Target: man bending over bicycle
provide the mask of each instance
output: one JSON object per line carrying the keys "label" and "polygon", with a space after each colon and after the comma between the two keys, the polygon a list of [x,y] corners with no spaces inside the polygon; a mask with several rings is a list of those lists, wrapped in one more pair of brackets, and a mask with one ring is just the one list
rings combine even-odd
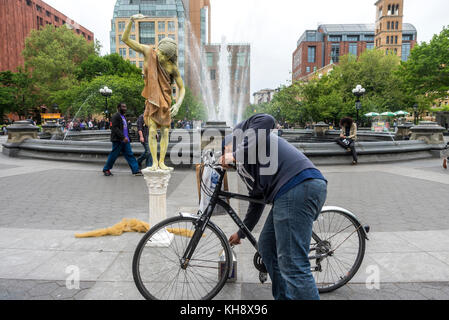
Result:
{"label": "man bending over bicycle", "polygon": [[[272,209],[267,219],[259,240],[259,251],[272,281],[273,295],[276,300],[319,300],[319,293],[311,271],[310,263],[308,258],[312,234],[313,223],[317,219],[326,200],[327,192],[327,181],[321,173],[306,156],[289,143],[272,132],[275,128],[275,120],[272,116],[265,114],[258,114],[237,125],[232,135],[225,138],[225,152],[221,159],[224,167],[235,164],[238,173],[247,186],[251,197],[263,198],[267,204],[273,204]],[[250,203],[244,224],[252,231],[259,221],[266,205]],[[239,245],[244,236],[240,230],[229,238],[230,245]],[[268,170],[274,166],[274,170]]]}

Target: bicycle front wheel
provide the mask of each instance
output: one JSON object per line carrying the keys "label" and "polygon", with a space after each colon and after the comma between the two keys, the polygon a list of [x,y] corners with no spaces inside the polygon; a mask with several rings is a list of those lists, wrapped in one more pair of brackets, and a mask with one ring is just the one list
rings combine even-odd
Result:
{"label": "bicycle front wheel", "polygon": [[149,231],[140,242],[135,252],[133,262],[133,275],[136,286],[145,299],[152,300],[209,300],[214,298],[225,285],[232,267],[232,258],[231,249],[224,234],[212,224],[208,224],[187,267],[183,267],[182,258],[196,230],[197,219],[186,217],[175,217],[161,222]]}
{"label": "bicycle front wheel", "polygon": [[337,210],[331,210],[322,212],[313,227],[314,234],[311,245],[311,255],[319,258],[311,260],[312,269],[317,286],[320,293],[326,293],[331,292],[347,284],[355,275],[359,269],[364,257],[366,242],[365,234],[362,226],[355,218],[343,211]]}

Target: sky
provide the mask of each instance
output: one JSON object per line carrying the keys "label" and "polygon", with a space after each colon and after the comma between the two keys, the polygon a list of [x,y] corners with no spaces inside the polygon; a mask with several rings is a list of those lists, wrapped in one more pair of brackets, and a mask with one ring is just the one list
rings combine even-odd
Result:
{"label": "sky", "polygon": [[[274,89],[282,85],[288,84],[291,79],[292,57],[297,41],[304,31],[310,29],[317,29],[318,24],[375,23],[375,0],[215,0],[211,0],[212,14],[212,43],[220,43],[224,35],[228,43],[251,43],[251,94],[261,89],[270,88]],[[109,40],[109,33],[113,11],[116,0],[43,0],[48,4],[82,25],[92,31],[103,46],[101,54],[108,54],[110,49]],[[405,0],[404,17],[404,22],[413,24],[418,29],[418,42],[431,40],[434,34],[439,33],[445,25],[449,25],[449,0]]]}

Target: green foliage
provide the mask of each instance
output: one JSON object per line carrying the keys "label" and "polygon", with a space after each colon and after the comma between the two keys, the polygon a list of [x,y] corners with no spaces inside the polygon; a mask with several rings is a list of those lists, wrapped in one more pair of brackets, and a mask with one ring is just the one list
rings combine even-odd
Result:
{"label": "green foliage", "polygon": [[446,97],[449,90],[449,27],[445,27],[439,35],[435,35],[429,43],[423,42],[412,50],[411,54],[407,62],[403,62],[400,67],[399,74],[404,80],[406,87],[409,92],[421,95],[431,95],[432,100],[439,98]]}
{"label": "green foliage", "polygon": [[137,76],[142,74],[141,70],[134,65],[127,61],[123,59],[120,55],[116,54],[113,54],[101,57],[95,55],[90,55],[87,60],[82,63],[77,71],[77,76],[78,80],[91,80],[96,77],[100,76],[111,75],[116,75],[120,76],[125,77],[129,75],[133,75]]}
{"label": "green foliage", "polygon": [[84,118],[96,114],[104,113],[106,109],[106,99],[98,91],[105,86],[108,86],[113,92],[112,96],[108,99],[108,111],[112,114],[116,112],[116,106],[121,102],[127,103],[128,109],[129,116],[137,117],[144,112],[145,104],[145,100],[141,95],[144,86],[144,82],[140,74],[126,77],[122,77],[114,75],[98,76],[90,81],[83,81],[80,85],[67,90],[60,90],[52,95],[52,100],[59,104],[60,108],[64,114],[70,117]]}
{"label": "green foliage", "polygon": [[8,112],[16,112],[20,115],[26,116],[28,112],[36,106],[36,96],[33,91],[33,85],[31,77],[20,69],[16,74],[10,71],[0,72],[0,120],[3,119],[4,114]]}
{"label": "green foliage", "polygon": [[205,106],[202,101],[202,99],[195,96],[190,89],[191,88],[186,88],[186,94],[178,114],[177,115],[174,120],[182,120],[187,117],[189,121],[193,119],[207,121],[207,111]]}
{"label": "green foliage", "polygon": [[397,111],[403,108],[410,100],[404,93],[401,80],[396,71],[400,62],[398,57],[393,55],[385,55],[381,50],[367,50],[357,59],[352,55],[343,56],[340,62],[329,75],[304,83],[297,82],[288,87],[282,88],[280,92],[276,94],[268,109],[271,110],[271,114],[279,120],[291,123],[298,123],[303,125],[307,122],[316,122],[323,121],[337,124],[341,118],[347,116],[356,117],[355,102],[356,98],[351,91],[360,83],[366,90],[366,94],[362,99],[362,108],[359,113],[360,116],[371,111],[381,112],[388,111]]}
{"label": "green foliage", "polygon": [[39,96],[44,104],[50,105],[53,102],[48,98],[52,92],[68,89],[77,84],[76,74],[80,65],[96,52],[95,44],[87,42],[83,37],[76,35],[73,31],[64,27],[54,28],[51,24],[42,29],[31,31],[30,36],[26,39],[23,54],[25,61],[25,66],[30,72],[37,88],[39,92]]}
{"label": "green foliage", "polygon": [[256,114],[269,113],[272,111],[269,109],[270,105],[269,103],[263,103],[256,105],[257,104],[252,104],[247,106],[244,111],[243,118],[246,119],[247,119]]}

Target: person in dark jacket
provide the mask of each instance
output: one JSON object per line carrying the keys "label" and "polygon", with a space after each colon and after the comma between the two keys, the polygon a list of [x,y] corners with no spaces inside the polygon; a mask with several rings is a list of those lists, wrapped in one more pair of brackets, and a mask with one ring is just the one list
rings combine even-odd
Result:
{"label": "person in dark jacket", "polygon": [[[225,137],[225,153],[221,160],[225,168],[231,163],[235,163],[239,175],[247,186],[250,196],[255,198],[264,199],[267,204],[273,204],[272,209],[267,219],[259,240],[259,251],[266,266],[273,284],[272,288],[274,299],[279,300],[319,300],[319,293],[312,273],[308,256],[310,248],[313,224],[318,217],[325,202],[327,194],[327,181],[321,173],[307,157],[292,145],[272,131],[276,127],[274,118],[266,114],[258,114],[241,123],[235,128],[232,136]],[[258,222],[266,205],[251,203],[244,220],[245,225],[252,231]],[[240,230],[229,238],[230,245],[240,245],[244,235]]]}
{"label": "person in dark jacket", "polygon": [[143,176],[140,170],[136,159],[133,154],[130,141],[127,121],[125,115],[127,110],[127,106],[123,103],[119,103],[117,107],[118,112],[112,117],[111,122],[112,122],[111,133],[112,151],[109,156],[106,164],[103,170],[104,176],[111,176],[113,175],[110,170],[112,169],[117,159],[122,152],[132,171],[133,175],[138,176]]}

